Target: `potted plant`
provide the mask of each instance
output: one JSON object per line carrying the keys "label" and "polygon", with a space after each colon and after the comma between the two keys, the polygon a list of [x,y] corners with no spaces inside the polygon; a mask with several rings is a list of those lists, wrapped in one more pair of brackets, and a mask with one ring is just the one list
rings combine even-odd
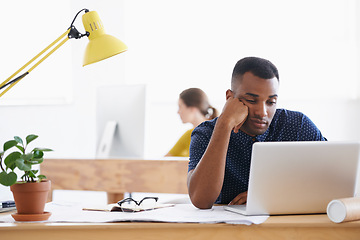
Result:
{"label": "potted plant", "polygon": [[[0,184],[10,187],[14,197],[17,213],[12,215],[15,220],[22,221],[38,221],[47,220],[51,213],[44,212],[44,209],[48,194],[51,187],[51,181],[46,179],[46,176],[39,174],[39,170],[32,167],[41,164],[43,161],[44,152],[53,150],[46,148],[34,148],[30,151],[27,150],[29,144],[39,136],[31,134],[26,137],[25,142],[19,137],[15,135],[14,140],[10,140],[4,143],[3,147],[3,151],[0,151],[0,166],[1,170],[0,175]],[[19,181],[17,173],[22,172],[20,179]]]}

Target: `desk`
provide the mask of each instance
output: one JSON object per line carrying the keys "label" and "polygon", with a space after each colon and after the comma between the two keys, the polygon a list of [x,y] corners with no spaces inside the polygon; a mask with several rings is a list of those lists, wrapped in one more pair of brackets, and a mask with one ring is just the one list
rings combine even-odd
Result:
{"label": "desk", "polygon": [[114,239],[170,239],[174,240],[211,239],[274,239],[278,240],[285,239],[322,239],[326,240],[337,239],[360,239],[360,221],[337,224],[331,222],[326,215],[271,216],[264,224],[247,226],[243,225],[215,224],[160,223],[85,223],[12,223],[0,223],[0,233],[1,239],[20,239],[33,240],[44,239],[59,240],[83,239],[92,240],[105,239],[109,240]]}
{"label": "desk", "polygon": [[165,158],[161,160],[143,159],[46,159],[41,165],[40,172],[48,177],[52,182],[52,190],[56,189],[67,190],[79,190],[104,191],[108,193],[108,203],[116,202],[122,199],[125,192],[143,192],[166,193],[178,193],[187,194],[187,178],[188,158]]}

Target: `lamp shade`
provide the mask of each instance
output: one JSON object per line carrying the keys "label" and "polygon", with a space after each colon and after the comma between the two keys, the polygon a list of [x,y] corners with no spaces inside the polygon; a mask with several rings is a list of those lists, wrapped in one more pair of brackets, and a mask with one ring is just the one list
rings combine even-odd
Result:
{"label": "lamp shade", "polygon": [[123,52],[127,50],[127,46],[120,40],[110,35],[106,34],[102,23],[96,11],[89,11],[82,16],[82,19],[85,30],[89,33],[88,37],[89,41],[84,54],[83,66],[93,63],[97,62],[110,57]]}

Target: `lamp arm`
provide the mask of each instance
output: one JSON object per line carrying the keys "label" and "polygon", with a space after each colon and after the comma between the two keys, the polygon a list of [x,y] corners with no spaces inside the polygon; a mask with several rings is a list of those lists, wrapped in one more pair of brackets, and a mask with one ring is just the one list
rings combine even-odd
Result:
{"label": "lamp arm", "polygon": [[[53,42],[45,48],[28,62],[24,65],[8,78],[3,82],[0,85],[0,90],[6,87],[7,87],[4,91],[0,93],[0,97],[2,96],[15,85],[22,79],[26,76],[35,68],[48,57],[55,51],[65,43],[69,38],[67,36],[64,40],[63,38],[68,35],[71,29],[69,28],[59,37]],[[11,79],[28,66],[52,47],[58,43],[55,47],[44,56],[36,63],[26,72],[18,77],[12,80]],[[62,39],[63,39],[59,44],[58,42]]]}
{"label": "lamp arm", "polygon": [[4,88],[16,82],[17,81],[18,81],[25,77],[28,73],[29,72],[27,72],[23,74],[8,82],[2,86],[1,85],[0,90],[3,88]]}

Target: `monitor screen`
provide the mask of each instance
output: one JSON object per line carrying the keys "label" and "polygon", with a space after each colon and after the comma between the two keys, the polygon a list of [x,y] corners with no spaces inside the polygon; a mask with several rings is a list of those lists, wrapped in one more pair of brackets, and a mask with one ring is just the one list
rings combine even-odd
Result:
{"label": "monitor screen", "polygon": [[97,93],[96,116],[97,138],[97,158],[111,158],[134,157],[144,157],[145,147],[145,129],[146,95],[146,85],[117,85],[115,86],[102,86],[98,88]]}

